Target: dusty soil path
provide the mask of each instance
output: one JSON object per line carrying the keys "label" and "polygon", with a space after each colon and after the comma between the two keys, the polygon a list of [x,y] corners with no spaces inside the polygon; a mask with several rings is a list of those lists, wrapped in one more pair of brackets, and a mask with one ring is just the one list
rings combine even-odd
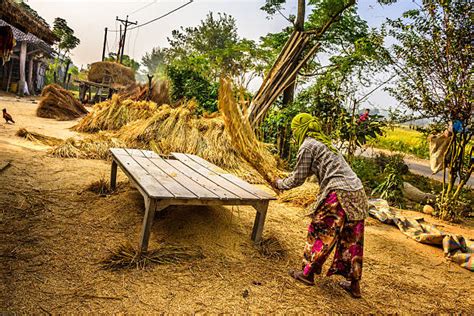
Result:
{"label": "dusty soil path", "polygon": [[[109,251],[124,243],[137,241],[143,216],[143,201],[140,194],[127,183],[124,175],[119,172],[119,191],[105,198],[84,191],[88,184],[109,174],[109,163],[103,161],[50,158],[44,149],[13,136],[21,124],[31,124],[31,128],[43,128],[46,135],[70,135],[67,129],[72,123],[32,118],[30,104],[19,102],[10,112],[17,117],[18,125],[0,126],[0,161],[11,160],[13,164],[0,175],[0,311],[31,314],[50,313],[155,313],[162,312],[185,313],[303,313],[308,314],[331,313],[473,313],[474,274],[445,260],[440,249],[417,243],[401,234],[396,228],[382,224],[372,219],[367,220],[362,300],[353,300],[337,286],[338,277],[320,277],[313,288],[297,284],[287,276],[287,269],[298,267],[308,221],[303,209],[276,202],[271,204],[263,237],[276,237],[287,254],[281,260],[264,258],[252,244],[249,238],[255,212],[248,207],[175,207],[157,217],[153,226],[150,248],[166,243],[200,247],[205,255],[204,259],[182,264],[153,266],[145,270],[127,270],[116,272],[101,269],[98,263]],[[442,225],[445,230],[474,238],[473,228],[440,222],[428,216],[426,220]]]}

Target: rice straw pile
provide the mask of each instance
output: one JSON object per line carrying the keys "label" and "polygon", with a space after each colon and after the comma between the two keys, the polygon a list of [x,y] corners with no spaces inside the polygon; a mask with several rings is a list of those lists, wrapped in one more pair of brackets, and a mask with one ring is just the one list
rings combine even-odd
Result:
{"label": "rice straw pile", "polygon": [[48,151],[49,155],[54,157],[67,158],[99,159],[106,160],[111,158],[109,150],[111,148],[122,148],[127,146],[119,139],[103,133],[98,134],[89,136],[83,139],[68,138],[60,144]]}
{"label": "rice straw pile", "polygon": [[167,105],[161,106],[151,117],[133,122],[122,128],[117,134],[127,145],[137,148],[148,148],[166,156],[172,152],[181,152],[197,155],[223,168],[240,176],[246,180],[255,183],[263,183],[263,177],[235,151],[224,125],[223,120],[219,117],[205,118],[196,116],[197,105],[194,101],[190,101],[176,108],[172,108]]}
{"label": "rice straw pile", "polygon": [[49,146],[54,146],[59,144],[63,142],[61,139],[49,136],[44,135],[39,133],[29,131],[24,128],[22,128],[17,131],[16,135],[30,141],[40,143]]}
{"label": "rice straw pile", "polygon": [[230,80],[226,79],[220,79],[218,107],[224,118],[227,134],[231,136],[231,140],[234,148],[239,154],[242,157],[257,170],[270,185],[273,186],[273,180],[281,175],[277,167],[277,161],[265,146],[265,145],[258,140],[247,118],[245,104],[242,98],[238,104],[235,100]]}
{"label": "rice straw pile", "polygon": [[70,120],[84,116],[88,113],[87,109],[76,99],[70,91],[64,89],[60,86],[56,84],[50,84],[43,89],[40,102],[36,113],[38,117],[49,118],[53,118],[59,120]]}
{"label": "rice straw pile", "polygon": [[119,85],[126,86],[135,82],[135,75],[132,69],[121,64],[116,62],[104,61],[99,62],[91,63],[88,75],[88,80],[93,82],[100,83],[109,83],[115,86]]}
{"label": "rice straw pile", "polygon": [[300,186],[290,190],[282,192],[279,196],[279,202],[285,202],[290,203],[296,206],[306,208],[315,203],[319,191],[319,187],[317,184],[310,182],[306,182]]}
{"label": "rice straw pile", "polygon": [[113,95],[112,99],[94,105],[93,110],[77,124],[74,128],[76,131],[85,132],[95,132],[103,130],[117,130],[124,126],[130,122],[140,119],[147,118],[157,109],[156,103],[147,101],[134,102],[133,100],[121,100],[120,95]]}
{"label": "rice straw pile", "polygon": [[122,90],[119,94],[121,100],[144,101],[150,101],[154,102],[159,106],[165,104],[170,104],[171,101],[169,91],[169,82],[165,80],[161,80],[152,82],[151,92],[147,84],[139,84],[135,83]]}
{"label": "rice straw pile", "polygon": [[131,268],[142,269],[152,264],[174,264],[204,258],[202,251],[198,248],[194,247],[188,247],[169,245],[164,245],[157,249],[141,253],[130,244],[129,244],[119,246],[117,250],[109,252],[111,254],[99,262],[102,268],[115,271],[122,269],[127,269]]}

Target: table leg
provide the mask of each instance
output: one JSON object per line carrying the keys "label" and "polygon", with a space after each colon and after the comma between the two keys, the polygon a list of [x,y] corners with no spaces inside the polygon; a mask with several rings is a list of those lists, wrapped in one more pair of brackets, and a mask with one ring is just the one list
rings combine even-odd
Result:
{"label": "table leg", "polygon": [[117,164],[115,160],[112,160],[111,173],[110,186],[112,191],[114,191],[116,189],[116,185],[117,169]]}
{"label": "table leg", "polygon": [[258,203],[254,205],[254,207],[257,211],[253,228],[251,239],[256,243],[260,242],[262,235],[263,230],[267,211],[269,203],[268,201],[263,201],[265,202],[258,202]]}
{"label": "table leg", "polygon": [[140,253],[148,251],[147,250],[152,226],[154,217],[156,211],[162,210],[167,207],[167,205],[160,203],[156,199],[145,197],[145,208],[146,206],[145,213],[142,228],[140,240],[139,245],[139,249]]}

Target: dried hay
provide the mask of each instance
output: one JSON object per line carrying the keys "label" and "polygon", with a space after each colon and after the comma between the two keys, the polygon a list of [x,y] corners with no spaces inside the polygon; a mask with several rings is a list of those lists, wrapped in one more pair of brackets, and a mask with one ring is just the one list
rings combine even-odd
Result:
{"label": "dried hay", "polygon": [[260,254],[266,258],[279,260],[285,258],[287,252],[286,251],[278,239],[274,237],[269,237],[271,238],[264,239],[258,243],[257,247]]}
{"label": "dried hay", "polygon": [[290,190],[282,192],[279,196],[279,201],[282,202],[290,203],[296,206],[306,208],[315,203],[319,191],[319,187],[316,183],[306,182],[300,186]]}
{"label": "dried hay", "polygon": [[20,128],[16,133],[16,135],[30,141],[39,143],[50,146],[54,146],[59,144],[63,141],[61,139],[49,136],[44,135],[39,133],[29,131],[24,128]]}
{"label": "dried hay", "polygon": [[273,180],[281,175],[277,167],[278,165],[277,161],[263,143],[258,140],[247,118],[245,102],[242,98],[238,104],[235,100],[230,80],[222,79],[220,81],[218,107],[224,118],[227,134],[231,136],[231,140],[234,150],[259,172],[263,177],[267,183],[273,186]]}
{"label": "dried hay", "polygon": [[167,105],[161,106],[150,118],[133,122],[121,129],[118,133],[119,137],[127,144],[132,147],[147,148],[151,149],[162,155],[167,155],[173,152],[180,152],[198,155],[220,167],[236,174],[250,182],[257,183],[264,182],[262,176],[236,152],[226,131],[223,120],[219,117],[211,118],[205,118],[196,116],[197,103],[190,101],[177,108],[172,108]]}
{"label": "dried hay", "polygon": [[126,100],[121,100],[120,96],[114,95],[111,99],[94,105],[93,110],[74,127],[74,130],[81,132],[96,132],[106,130],[117,130],[129,123],[133,121],[150,117],[156,110],[157,106],[155,102],[142,101],[136,102],[128,99]]}
{"label": "dried hay", "polygon": [[98,159],[107,160],[111,158],[109,150],[111,148],[115,148],[126,147],[122,141],[109,135],[101,133],[101,134],[90,136],[83,139],[79,139],[69,138],[60,144],[48,151],[49,155],[54,157],[67,158]]}
{"label": "dried hay", "polygon": [[161,80],[157,82],[155,80],[151,86],[151,92],[147,84],[139,84],[135,83],[122,90],[119,94],[121,100],[144,101],[150,101],[154,102],[159,106],[165,104],[170,104],[171,101],[169,91],[169,82],[165,80]]}
{"label": "dried hay", "polygon": [[119,246],[117,250],[110,252],[109,256],[100,261],[99,263],[103,269],[115,271],[123,269],[131,269],[129,268],[143,269],[152,264],[174,264],[204,258],[202,251],[198,248],[194,247],[187,247],[171,245],[166,245],[162,246],[157,249],[148,251],[144,253],[140,253],[136,248],[129,244]]}
{"label": "dried hay", "polygon": [[[183,102],[179,107],[173,108],[166,104],[158,107],[154,102],[123,100],[117,94],[110,100],[95,105],[93,111],[75,126],[75,130],[83,132],[94,132],[102,130],[116,130],[115,136],[121,139],[126,146],[136,148],[151,149],[162,155],[167,155],[173,152],[181,152],[197,155],[226,170],[235,174],[252,183],[271,183],[274,177],[279,175],[276,161],[264,144],[257,140],[248,122],[240,116],[236,120],[238,107],[230,90],[230,84],[225,84],[220,93],[220,106],[226,116],[222,117],[215,115],[204,117],[196,116],[197,104],[193,101]],[[234,139],[229,136],[235,134],[238,139]]]}
{"label": "dried hay", "polygon": [[91,64],[88,74],[88,80],[93,82],[100,83],[108,83],[113,85],[117,85],[126,86],[131,84],[135,82],[135,76],[134,71],[130,68],[118,63],[114,62],[106,61],[96,62]]}
{"label": "dried hay", "polygon": [[113,192],[108,181],[104,178],[102,178],[97,181],[95,181],[88,185],[85,191],[87,191],[95,193],[101,196],[105,196]]}
{"label": "dried hay", "polygon": [[56,84],[52,84],[45,87],[42,92],[40,102],[36,113],[38,117],[49,118],[53,118],[59,120],[70,120],[84,116],[88,113],[87,109],[76,99],[70,91],[64,89]]}

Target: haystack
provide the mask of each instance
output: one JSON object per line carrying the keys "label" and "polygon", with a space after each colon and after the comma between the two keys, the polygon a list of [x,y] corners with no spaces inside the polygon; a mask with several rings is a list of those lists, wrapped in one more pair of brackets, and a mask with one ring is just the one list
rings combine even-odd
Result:
{"label": "haystack", "polygon": [[39,106],[37,109],[37,116],[45,118],[54,118],[58,120],[71,120],[85,115],[89,112],[79,101],[75,99],[72,93],[56,84],[52,84],[45,87],[42,92]]}
{"label": "haystack", "polygon": [[152,82],[151,89],[149,89],[148,84],[141,84],[135,83],[122,90],[119,95],[122,100],[143,101],[150,101],[154,102],[159,106],[165,104],[170,104],[169,82],[165,80],[161,80],[153,83]]}
{"label": "haystack", "polygon": [[135,102],[129,99],[124,100],[123,101],[119,95],[113,95],[112,99],[94,105],[93,110],[74,127],[75,130],[81,132],[95,132],[107,130],[117,130],[130,122],[149,117],[156,111],[157,107],[156,103],[145,101]]}
{"label": "haystack", "polygon": [[104,61],[91,64],[88,74],[88,80],[93,82],[100,83],[109,83],[115,85],[127,86],[131,84],[135,83],[135,76],[134,71],[130,68],[115,62]]}

